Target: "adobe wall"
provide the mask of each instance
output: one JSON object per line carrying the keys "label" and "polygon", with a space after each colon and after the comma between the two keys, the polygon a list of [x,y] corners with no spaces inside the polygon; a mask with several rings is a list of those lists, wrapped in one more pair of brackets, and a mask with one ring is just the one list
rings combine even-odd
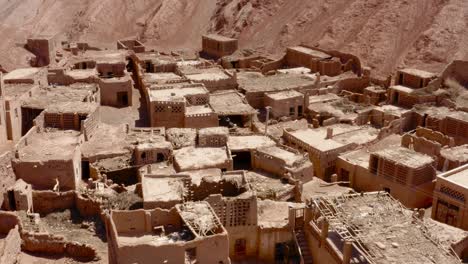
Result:
{"label": "adobe wall", "polygon": [[[99,82],[100,92],[100,99],[101,105],[104,105],[118,107],[126,107],[132,105],[132,89],[133,87],[131,78],[123,79],[118,82],[114,81],[107,82],[101,79]],[[117,93],[126,91],[128,99],[127,98],[128,104],[123,106],[118,100]]]}
{"label": "adobe wall", "polygon": [[6,152],[0,155],[0,177],[2,180],[3,185],[2,183],[0,186],[0,208],[3,203],[3,194],[7,189],[8,188],[13,185],[16,179],[16,177],[13,171],[11,163],[11,159],[13,158],[13,153],[11,152]]}
{"label": "adobe wall", "polygon": [[466,70],[468,67],[468,61],[456,60],[455,60],[446,67],[441,76],[441,79],[445,80],[449,79],[453,79],[457,81],[460,84],[465,87],[468,87],[468,74]]}
{"label": "adobe wall", "polygon": [[185,121],[185,103],[175,102],[152,102],[148,104],[149,112],[150,123],[151,127],[159,127],[163,126],[167,128],[180,127],[184,127]]}
{"label": "adobe wall", "polygon": [[11,229],[7,236],[4,240],[3,245],[4,243],[3,248],[0,248],[0,263],[5,264],[14,264],[18,263],[19,257],[20,252],[21,254],[21,239],[18,226],[15,226],[15,228]]}
{"label": "adobe wall", "polygon": [[98,107],[94,112],[88,115],[86,119],[82,121],[81,127],[81,131],[84,135],[85,140],[87,141],[91,139],[98,129],[99,128],[100,118],[100,107]]}
{"label": "adobe wall", "polygon": [[33,200],[34,212],[43,215],[58,211],[61,211],[75,207],[76,204],[75,199],[76,195],[74,191],[61,192],[45,191],[40,191],[34,190],[32,194]]}
{"label": "adobe wall", "polygon": [[7,235],[13,228],[14,230],[15,226],[20,226],[21,229],[21,223],[19,217],[13,212],[0,211],[0,234]]}
{"label": "adobe wall", "polygon": [[283,243],[288,242],[293,240],[292,231],[287,227],[285,228],[259,228],[258,233],[259,231],[258,256],[259,259],[268,263],[275,263],[275,245],[278,243]]}
{"label": "adobe wall", "polygon": [[[350,92],[363,94],[364,93],[364,89],[368,87],[370,84],[370,79],[367,77],[351,77],[353,78],[348,78],[340,80],[333,85],[333,88],[338,92],[345,90]],[[320,86],[325,87],[327,83],[321,83]]]}
{"label": "adobe wall", "polygon": [[339,250],[335,247],[331,245],[333,244],[327,237],[324,241],[321,236],[321,231],[318,226],[315,225],[315,223],[308,223],[305,228],[305,235],[313,259],[313,263],[324,264],[341,264],[343,263],[342,259],[338,253]]}
{"label": "adobe wall", "polygon": [[202,128],[213,127],[217,127],[219,126],[219,122],[218,115],[215,113],[210,113],[209,114],[185,115],[184,126],[186,128]]}
{"label": "adobe wall", "polygon": [[[275,100],[268,96],[264,96],[265,100],[264,105],[272,107],[271,112],[271,116],[272,118],[289,117],[296,119],[297,118],[304,113],[305,109],[304,102],[304,98],[302,97],[289,98],[281,100]],[[292,116],[290,113],[290,108],[294,108],[294,112]],[[300,114],[298,107],[302,105],[302,111]]]}
{"label": "adobe wall", "polygon": [[52,190],[56,184],[56,178],[59,182],[59,188],[64,191],[69,190],[73,190],[77,188],[77,185],[80,179],[81,171],[81,154],[78,146],[74,153],[73,159],[69,160],[55,160],[35,162],[30,162],[13,159],[12,164],[17,177],[22,179],[29,184],[33,185],[33,189]]}
{"label": "adobe wall", "polygon": [[55,60],[56,44],[56,36],[48,39],[28,39],[27,41],[26,48],[36,56],[36,58],[32,66],[39,67],[47,66],[48,65]]}
{"label": "adobe wall", "polygon": [[22,249],[27,252],[38,253],[49,255],[58,255],[64,254],[73,258],[79,259],[82,261],[91,261],[97,259],[97,250],[90,245],[65,240],[63,236],[56,235],[48,233],[40,233],[24,231],[21,234],[21,236],[23,241],[22,245]]}

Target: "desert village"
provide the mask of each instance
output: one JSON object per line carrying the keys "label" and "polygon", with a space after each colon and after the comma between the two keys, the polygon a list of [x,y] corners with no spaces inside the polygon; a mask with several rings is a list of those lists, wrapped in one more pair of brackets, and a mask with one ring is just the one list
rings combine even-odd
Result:
{"label": "desert village", "polygon": [[385,79],[377,78],[355,55],[304,45],[288,47],[280,57],[238,48],[238,40],[218,35],[203,35],[199,40],[204,48],[197,54],[176,51],[165,53],[151,49],[135,38],[118,41],[114,50],[63,40],[56,36],[36,36],[26,40],[24,47],[31,53],[30,68],[0,70],[0,185],[2,209],[0,213],[0,264],[15,264],[26,257],[65,258],[81,263],[142,264],[149,263],[187,264],[284,263],[367,264],[378,263],[461,263],[468,260],[468,71],[468,61],[454,61],[438,74],[404,67]]}

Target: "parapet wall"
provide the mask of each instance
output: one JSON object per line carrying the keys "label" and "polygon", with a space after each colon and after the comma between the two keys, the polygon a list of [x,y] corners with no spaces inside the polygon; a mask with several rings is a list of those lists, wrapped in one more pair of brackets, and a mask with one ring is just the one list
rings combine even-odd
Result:
{"label": "parapet wall", "polygon": [[13,153],[11,152],[7,152],[1,155],[0,156],[0,177],[2,180],[3,185],[0,185],[0,208],[3,202],[3,194],[10,185],[11,187],[14,183],[16,178],[11,164],[11,160],[13,157]]}

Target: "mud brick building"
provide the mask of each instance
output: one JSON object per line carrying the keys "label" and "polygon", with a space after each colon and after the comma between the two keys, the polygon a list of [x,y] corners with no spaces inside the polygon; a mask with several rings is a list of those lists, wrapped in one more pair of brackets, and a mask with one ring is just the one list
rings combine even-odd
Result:
{"label": "mud brick building", "polygon": [[208,55],[217,58],[233,54],[238,48],[238,43],[237,39],[234,39],[222,36],[220,35],[210,34],[202,36],[202,51]]}

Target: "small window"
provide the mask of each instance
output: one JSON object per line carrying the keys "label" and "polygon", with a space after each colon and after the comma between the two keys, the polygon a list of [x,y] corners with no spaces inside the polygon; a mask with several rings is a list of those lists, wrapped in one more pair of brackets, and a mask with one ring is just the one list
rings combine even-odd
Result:
{"label": "small window", "polygon": [[141,152],[141,159],[145,160],[147,156],[146,153],[147,152],[143,152],[142,154]]}
{"label": "small window", "polygon": [[18,109],[15,109],[14,113],[15,111],[15,117],[18,118]]}
{"label": "small window", "polygon": [[290,107],[289,111],[289,115],[292,116],[296,115],[295,114],[295,108],[294,107]]}

